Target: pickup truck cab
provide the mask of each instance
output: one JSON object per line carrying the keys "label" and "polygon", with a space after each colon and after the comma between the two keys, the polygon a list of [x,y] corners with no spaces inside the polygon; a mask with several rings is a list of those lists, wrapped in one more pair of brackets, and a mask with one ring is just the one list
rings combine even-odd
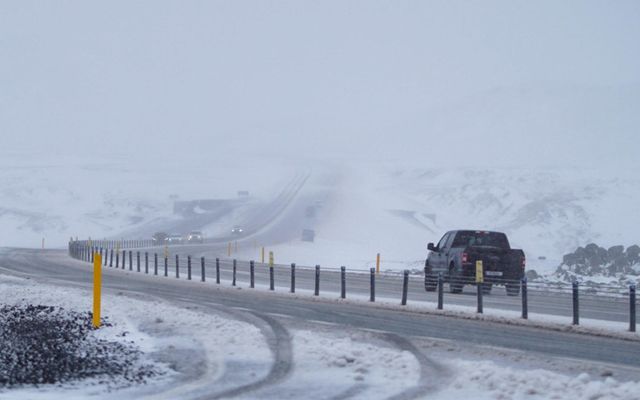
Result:
{"label": "pickup truck cab", "polygon": [[444,281],[448,282],[451,293],[461,293],[465,284],[476,284],[476,261],[482,261],[483,267],[483,291],[488,294],[494,284],[504,285],[508,295],[517,296],[520,290],[520,281],[524,275],[525,261],[525,256],[523,251],[519,249],[512,249],[506,235],[500,232],[464,230],[446,232],[437,245],[429,242],[428,247],[429,253],[425,263],[425,290],[430,291],[436,290],[438,277],[441,273]]}

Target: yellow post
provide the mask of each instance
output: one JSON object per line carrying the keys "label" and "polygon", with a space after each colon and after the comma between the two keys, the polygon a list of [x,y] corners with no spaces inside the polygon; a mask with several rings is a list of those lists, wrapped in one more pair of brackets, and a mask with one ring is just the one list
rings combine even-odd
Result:
{"label": "yellow post", "polygon": [[377,253],[376,262],[376,273],[379,274],[380,272],[380,253]]}
{"label": "yellow post", "polygon": [[481,260],[477,260],[476,263],[476,283],[483,283],[483,261]]}
{"label": "yellow post", "polygon": [[96,252],[94,255],[94,280],[93,303],[93,319],[92,323],[94,328],[99,328],[100,326],[101,297],[101,268],[102,262],[100,253]]}
{"label": "yellow post", "polygon": [[261,263],[264,264],[265,262],[265,250],[264,245],[261,249]]}
{"label": "yellow post", "polygon": [[228,244],[228,257],[232,256],[231,255],[231,251],[232,245],[230,241]]}
{"label": "yellow post", "polygon": [[269,267],[272,268],[273,268],[274,264],[274,255],[273,251],[270,251],[269,254]]}

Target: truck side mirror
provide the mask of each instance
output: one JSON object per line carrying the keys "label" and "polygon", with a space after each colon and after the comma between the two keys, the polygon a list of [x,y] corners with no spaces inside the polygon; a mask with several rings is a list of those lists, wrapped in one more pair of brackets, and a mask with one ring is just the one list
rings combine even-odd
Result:
{"label": "truck side mirror", "polygon": [[432,251],[436,251],[436,246],[435,248],[434,243],[428,243],[428,247],[427,245],[428,250]]}

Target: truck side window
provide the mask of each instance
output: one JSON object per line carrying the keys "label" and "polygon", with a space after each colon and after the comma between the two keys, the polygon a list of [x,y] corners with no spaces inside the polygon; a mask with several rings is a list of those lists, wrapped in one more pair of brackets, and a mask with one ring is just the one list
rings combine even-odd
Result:
{"label": "truck side window", "polygon": [[438,243],[437,248],[439,249],[437,250],[442,250],[445,246],[446,243],[451,235],[450,233],[446,233],[441,239]]}
{"label": "truck side window", "polygon": [[455,237],[456,237],[456,232],[452,232],[451,234],[450,232],[448,239],[447,237],[447,242],[443,245],[447,248],[450,248],[453,242]]}

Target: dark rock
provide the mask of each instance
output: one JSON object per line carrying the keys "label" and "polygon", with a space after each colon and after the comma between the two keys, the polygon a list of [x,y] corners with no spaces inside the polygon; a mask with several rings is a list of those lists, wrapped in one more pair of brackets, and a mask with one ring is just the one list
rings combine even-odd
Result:
{"label": "dark rock", "polygon": [[626,256],[630,264],[635,264],[640,263],[640,246],[636,245],[634,245],[627,248],[626,252]]}
{"label": "dark rock", "polygon": [[624,246],[620,245],[616,246],[614,246],[610,247],[607,251],[607,256],[609,260],[613,260],[620,257],[624,255]]}

